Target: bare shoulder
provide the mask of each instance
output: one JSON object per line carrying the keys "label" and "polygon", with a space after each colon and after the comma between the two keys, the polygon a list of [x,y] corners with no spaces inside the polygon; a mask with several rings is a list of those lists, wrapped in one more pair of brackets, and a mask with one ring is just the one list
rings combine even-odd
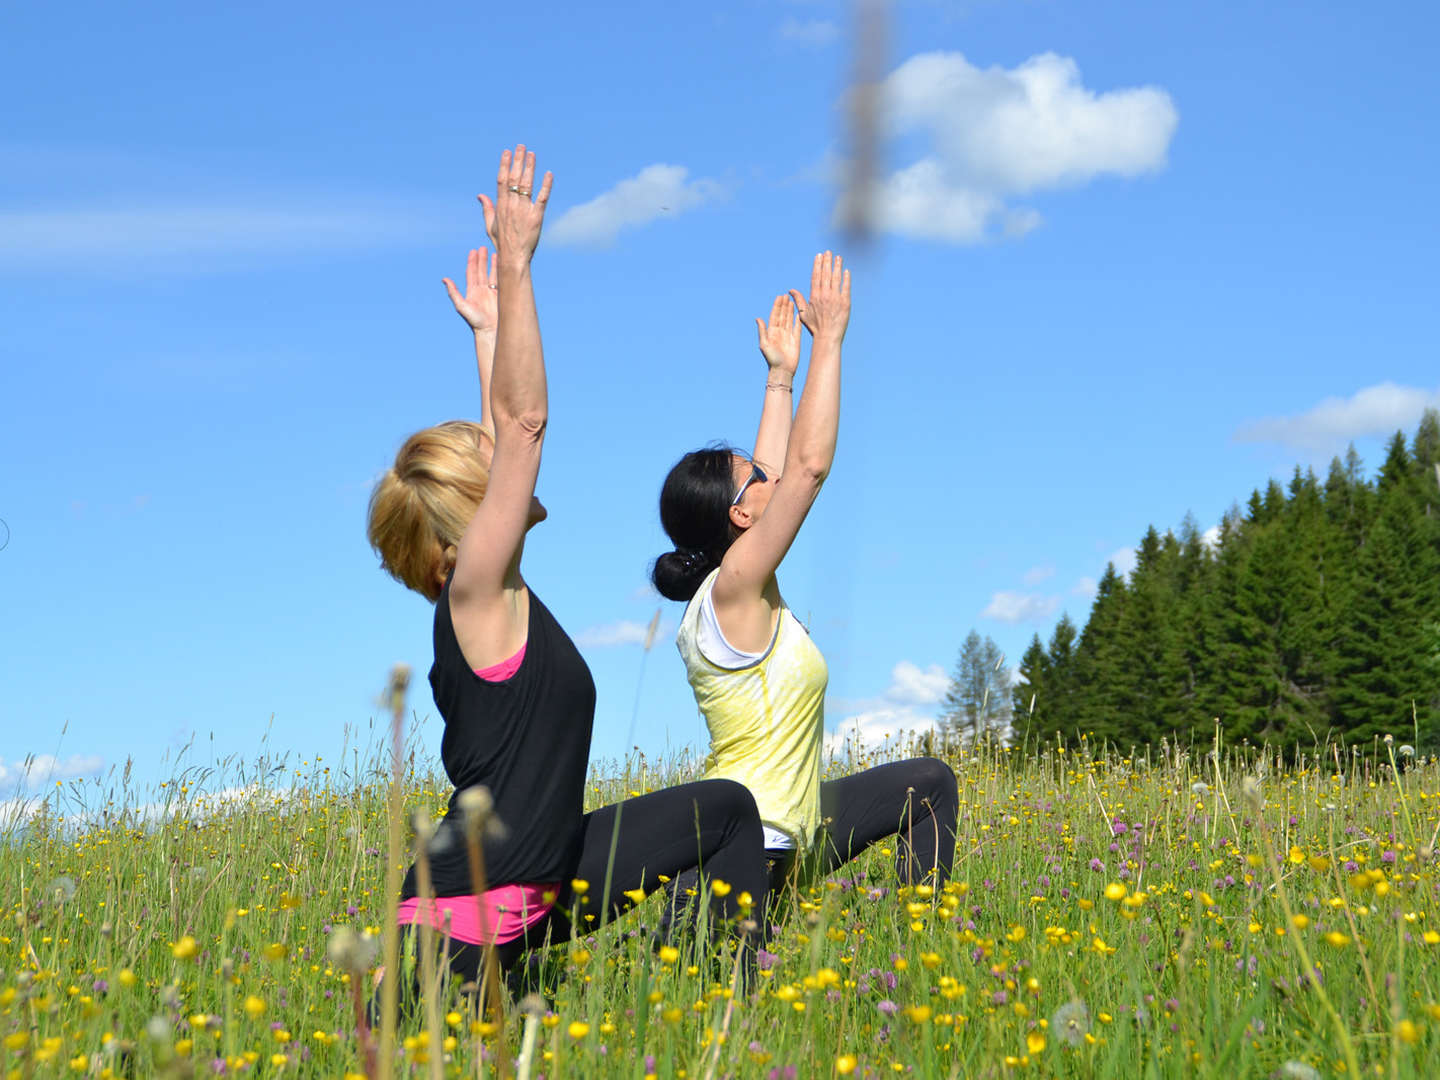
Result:
{"label": "bare shoulder", "polygon": [[475,670],[483,669],[503,662],[518,652],[528,639],[530,600],[529,590],[521,580],[516,588],[504,588],[489,596],[478,596],[473,593],[461,593],[458,597],[452,590],[440,601],[450,603],[450,615],[458,644],[468,666]]}

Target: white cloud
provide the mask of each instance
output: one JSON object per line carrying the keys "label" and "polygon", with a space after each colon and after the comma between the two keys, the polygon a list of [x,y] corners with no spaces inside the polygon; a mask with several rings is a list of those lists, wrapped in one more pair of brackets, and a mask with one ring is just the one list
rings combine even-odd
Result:
{"label": "white cloud", "polygon": [[813,19],[801,19],[788,15],[779,26],[779,36],[783,40],[807,47],[823,47],[832,43],[839,38],[840,32],[838,25],[832,20],[819,18]]}
{"label": "white cloud", "polygon": [[1401,386],[1387,381],[1360,390],[1349,397],[1329,397],[1307,411],[1293,416],[1264,418],[1242,425],[1234,434],[1235,441],[1278,443],[1306,452],[1319,454],[1334,451],[1354,439],[1366,436],[1383,436],[1413,426],[1427,408],[1440,408],[1440,390]]}
{"label": "white cloud", "polygon": [[848,701],[832,701],[826,704],[828,712],[843,714],[835,731],[826,736],[825,744],[827,753],[834,754],[857,742],[867,746],[879,745],[889,738],[903,737],[907,733],[921,733],[936,728],[935,708],[943,699],[949,684],[949,677],[940,665],[932,664],[923,668],[909,660],[901,660],[892,669],[889,684],[879,697]]}
{"label": "white cloud", "polygon": [[104,767],[104,761],[100,756],[92,754],[77,754],[61,760],[50,754],[41,754],[29,757],[18,763],[8,765],[0,758],[0,789],[15,788],[25,788],[33,791],[56,782],[96,774]]}
{"label": "white cloud", "polygon": [[1214,550],[1218,548],[1220,541],[1221,529],[1219,525],[1214,525],[1202,533],[1201,537],[1201,541],[1204,546]]}
{"label": "white cloud", "polygon": [[1025,573],[1022,579],[1025,586],[1033,587],[1054,576],[1057,568],[1052,564],[1044,564],[1032,568]]}
{"label": "white cloud", "polygon": [[413,241],[435,231],[415,216],[384,207],[338,209],[319,206],[269,206],[215,205],[14,211],[0,214],[0,269],[50,267],[85,270],[107,265],[130,266],[158,261],[183,262],[188,271],[207,271],[219,268],[206,260],[262,255],[292,255],[323,251],[352,250]]}
{"label": "white cloud", "polygon": [[1098,583],[1095,578],[1088,576],[1081,576],[1070,591],[1071,595],[1086,598],[1093,598],[1098,590]]}
{"label": "white cloud", "polygon": [[[1076,61],[1051,53],[1037,54],[1014,68],[976,68],[958,52],[930,52],[912,57],[880,84],[884,131],[892,135],[922,134],[928,145],[922,156],[878,182],[869,214],[876,226],[891,232],[973,244],[997,235],[1020,236],[1040,225],[1041,215],[1034,208],[1010,205],[1009,199],[1041,191],[1077,186],[1103,175],[1131,177],[1163,169],[1179,116],[1169,94],[1155,86],[1097,92],[1083,86]],[[836,219],[846,220],[848,208],[841,202]]]}
{"label": "white cloud", "polygon": [[949,684],[949,677],[942,667],[933,664],[924,669],[908,661],[902,660],[892,669],[891,682],[884,695],[885,700],[898,704],[912,706],[937,704],[943,699]]}
{"label": "white cloud", "polygon": [[1058,596],[1046,596],[1009,591],[996,591],[980,616],[1008,623],[1039,622],[1054,613],[1060,602]]}
{"label": "white cloud", "polygon": [[1122,576],[1127,576],[1134,571],[1137,564],[1137,553],[1134,547],[1125,546],[1117,549],[1108,556],[1107,562],[1114,565],[1116,572]]}
{"label": "white cloud", "polygon": [[843,755],[847,750],[880,747],[889,741],[902,742],[938,728],[935,717],[925,715],[912,708],[894,707],[873,710],[848,716],[839,723],[834,731],[825,736],[825,753],[832,755]]}
{"label": "white cloud", "polygon": [[[632,645],[643,645],[649,632],[649,623],[625,620],[589,627],[574,635],[576,645],[583,648],[599,648]],[[672,633],[674,629],[668,625],[662,624],[657,627],[655,640],[660,640]]]}
{"label": "white cloud", "polygon": [[716,181],[702,178],[689,181],[687,168],[678,165],[652,164],[588,202],[570,208],[561,215],[547,231],[547,238],[555,243],[582,246],[605,246],[611,244],[622,230],[642,226],[665,216],[673,216],[719,198],[723,193],[723,187]]}

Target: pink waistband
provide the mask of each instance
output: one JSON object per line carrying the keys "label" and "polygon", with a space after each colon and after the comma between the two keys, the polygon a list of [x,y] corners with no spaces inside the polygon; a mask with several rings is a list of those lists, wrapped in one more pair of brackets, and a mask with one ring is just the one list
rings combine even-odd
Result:
{"label": "pink waistband", "polygon": [[521,667],[528,642],[523,643],[517,653],[509,658],[494,665],[481,669],[475,669],[475,674],[483,680],[491,682],[499,682],[510,678]]}
{"label": "pink waistband", "polygon": [[471,945],[502,944],[519,938],[549,913],[559,892],[559,885],[516,884],[496,887],[479,896],[467,895],[431,899],[411,898],[401,902],[396,921],[403,926],[427,922],[436,929],[444,932],[448,915],[448,933],[454,939]]}

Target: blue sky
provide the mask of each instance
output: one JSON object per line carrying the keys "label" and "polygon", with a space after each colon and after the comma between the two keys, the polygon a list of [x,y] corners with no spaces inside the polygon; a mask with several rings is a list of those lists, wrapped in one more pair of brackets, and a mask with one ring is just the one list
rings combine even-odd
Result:
{"label": "blue sky", "polygon": [[[526,548],[527,579],[582,645],[598,682],[595,755],[692,746],[703,732],[668,634],[642,666],[638,637],[658,606],[672,632],[679,611],[646,590],[647,563],[664,548],[655,505],[663,473],[682,452],[716,439],[752,439],[765,377],[752,322],[785,287],[802,287],[813,252],[842,243],[833,226],[847,151],[843,102],[854,65],[849,5],[742,0],[701,12],[664,4],[458,7],[422,15],[391,4],[10,5],[0,17],[0,89],[11,106],[0,134],[0,650],[0,796],[135,761],[140,778],[163,777],[166,757],[194,736],[193,762],[276,749],[334,760],[350,726],[365,736],[389,665],[412,663],[425,715],[431,608],[381,574],[363,536],[368,488],[408,432],[446,418],[479,415],[470,342],[439,284],[483,237],[475,192],[491,189],[499,149],[524,139],[557,178],[536,275],[553,399],[540,492],[552,512]],[[780,579],[831,663],[830,727],[856,717],[869,732],[927,723],[963,636],[974,626],[1017,658],[1032,633],[1088,612],[1087,586],[1150,525],[1214,524],[1230,503],[1297,462],[1322,464],[1352,438],[1372,465],[1382,438],[1440,400],[1436,360],[1437,126],[1436,18],[1429,6],[912,0],[890,8],[875,245],[849,253],[855,281],[837,465]]]}

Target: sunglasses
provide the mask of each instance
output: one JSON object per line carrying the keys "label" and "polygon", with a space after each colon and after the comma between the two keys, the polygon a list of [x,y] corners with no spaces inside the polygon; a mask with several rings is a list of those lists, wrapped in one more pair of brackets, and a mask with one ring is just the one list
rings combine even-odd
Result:
{"label": "sunglasses", "polygon": [[767,475],[759,465],[751,462],[751,472],[748,478],[742,485],[732,501],[731,506],[735,506],[739,504],[749,486],[757,482],[763,484],[768,481]]}

